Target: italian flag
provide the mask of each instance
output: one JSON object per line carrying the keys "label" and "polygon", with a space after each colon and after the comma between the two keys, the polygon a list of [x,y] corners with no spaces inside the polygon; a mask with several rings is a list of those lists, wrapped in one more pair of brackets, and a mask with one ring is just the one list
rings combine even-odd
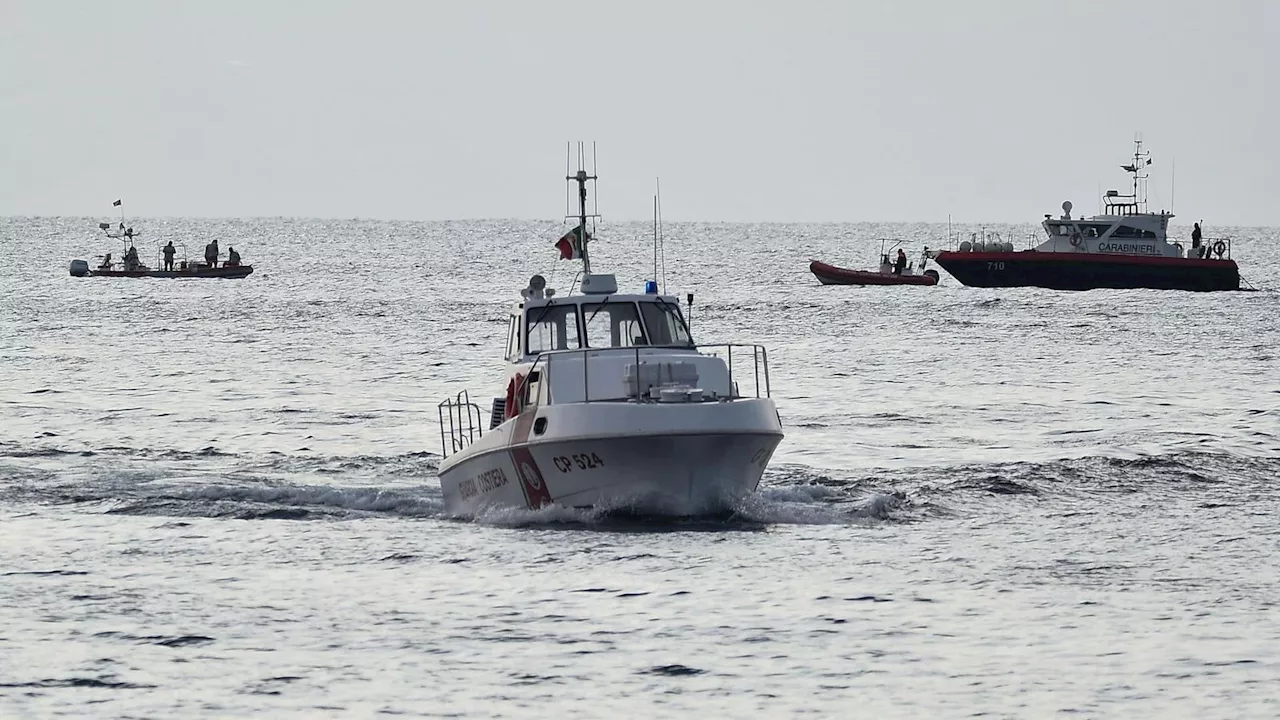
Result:
{"label": "italian flag", "polygon": [[560,259],[577,259],[581,257],[583,242],[591,239],[590,234],[584,232],[583,227],[580,225],[571,230],[563,236],[556,242],[555,247],[560,251]]}

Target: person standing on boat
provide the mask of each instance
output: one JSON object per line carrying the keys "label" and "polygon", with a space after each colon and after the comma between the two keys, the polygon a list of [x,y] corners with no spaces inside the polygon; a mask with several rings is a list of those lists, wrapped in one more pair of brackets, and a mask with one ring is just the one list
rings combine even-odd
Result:
{"label": "person standing on boat", "polygon": [[901,275],[905,269],[908,262],[907,257],[903,249],[899,248],[895,260],[893,267],[894,274]]}
{"label": "person standing on boat", "polygon": [[240,256],[233,246],[229,246],[228,260],[224,264],[225,267],[238,267],[240,264]]}
{"label": "person standing on boat", "polygon": [[205,259],[211,269],[216,268],[218,255],[219,251],[217,241],[216,239],[206,245],[205,252]]}
{"label": "person standing on boat", "polygon": [[124,257],[125,269],[129,271],[137,270],[139,263],[136,247],[130,245]]}
{"label": "person standing on boat", "polygon": [[176,251],[171,240],[163,247],[164,263],[164,269],[167,271],[173,271],[174,259]]}
{"label": "person standing on boat", "polygon": [[1203,256],[1204,251],[1200,250],[1202,243],[1202,232],[1199,223],[1197,222],[1193,224],[1192,239],[1192,248],[1196,250],[1197,257]]}

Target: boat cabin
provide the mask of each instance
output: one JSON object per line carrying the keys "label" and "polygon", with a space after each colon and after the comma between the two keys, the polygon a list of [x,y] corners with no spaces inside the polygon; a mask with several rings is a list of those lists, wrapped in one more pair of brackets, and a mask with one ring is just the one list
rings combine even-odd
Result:
{"label": "boat cabin", "polygon": [[1084,252],[1102,254],[1184,257],[1184,250],[1180,243],[1169,243],[1167,237],[1169,220],[1175,216],[1171,212],[1148,212],[1145,194],[1146,180],[1145,168],[1151,164],[1150,153],[1142,150],[1141,141],[1137,140],[1133,160],[1121,168],[1131,175],[1132,191],[1126,195],[1115,189],[1107,190],[1102,199],[1103,208],[1099,214],[1087,217],[1072,218],[1072,202],[1062,203],[1063,214],[1056,218],[1046,213],[1042,225],[1048,238],[1033,250],[1040,252]]}
{"label": "boat cabin", "polygon": [[656,284],[647,282],[645,294],[618,294],[613,276],[592,275],[584,282],[582,294],[556,298],[538,275],[522,293],[525,300],[511,308],[506,349],[506,396],[493,399],[491,428],[532,404],[541,405],[604,401],[712,402],[739,397],[733,369],[734,347],[739,347],[740,365],[750,365],[754,385],[768,396],[767,360],[759,346],[718,346],[710,352],[696,346],[676,298],[658,294]]}
{"label": "boat cabin", "polygon": [[548,295],[540,285],[540,278],[536,275],[529,288],[523,291],[526,299],[511,310],[505,358],[511,363],[532,362],[544,352],[592,349],[651,347],[693,350],[695,346],[676,297],[657,295],[656,287],[650,286],[654,292],[642,294],[616,294],[616,283],[602,282],[600,278],[613,276],[592,276],[595,286],[585,290],[584,294],[558,298]]}
{"label": "boat cabin", "polygon": [[[511,432],[542,434],[559,411],[574,412],[561,406],[601,402],[628,404],[627,413],[643,405],[646,413],[658,404],[702,404],[746,400],[734,372],[735,353],[740,367],[750,365],[750,374],[738,373],[744,388],[758,398],[770,396],[767,353],[761,345],[728,344],[696,347],[676,297],[661,295],[656,280],[646,280],[642,294],[619,294],[615,275],[591,273],[588,248],[592,237],[588,221],[600,217],[588,211],[587,186],[597,178],[585,170],[580,146],[579,171],[565,177],[572,190],[576,184],[577,213],[565,216],[578,224],[556,243],[561,259],[582,259],[580,294],[557,297],[541,275],[534,275],[509,314],[505,359],[504,395],[492,399],[490,430],[518,417],[529,419],[528,424],[513,424]],[[440,405],[442,416],[447,409],[454,450],[468,442],[481,410],[462,394]],[[660,245],[657,202],[655,198],[655,276]],[[447,448],[442,420],[442,446]]]}
{"label": "boat cabin", "polygon": [[1042,226],[1047,236],[1046,240],[1034,249],[1039,252],[1089,252],[1115,254],[1181,257],[1182,245],[1167,243],[1168,222],[1174,216],[1169,213],[1130,212],[1131,204],[1107,205],[1104,214],[1075,218],[1071,214],[1071,202],[1063,202],[1063,215],[1056,218],[1046,214]]}

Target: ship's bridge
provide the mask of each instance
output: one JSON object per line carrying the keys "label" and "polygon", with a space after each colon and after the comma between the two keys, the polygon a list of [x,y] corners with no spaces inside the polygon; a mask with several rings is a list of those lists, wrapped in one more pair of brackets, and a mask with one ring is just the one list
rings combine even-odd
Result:
{"label": "ship's bridge", "polygon": [[719,402],[745,398],[738,387],[740,377],[757,397],[769,397],[767,354],[762,346],[735,344],[696,347],[676,297],[659,294],[656,282],[647,281],[644,294],[620,294],[612,276],[590,275],[583,281],[582,294],[556,297],[537,276],[523,292],[524,301],[512,307],[508,329],[506,381],[509,399],[495,398],[490,420],[494,427],[521,407],[603,401],[654,402],[660,394],[668,404],[678,394],[682,402]]}
{"label": "ship's bridge", "polygon": [[584,284],[584,294],[559,298],[548,295],[536,278],[524,292],[525,300],[514,308],[510,318],[507,342],[507,359],[512,362],[531,361],[543,352],[571,350],[639,347],[696,348],[676,297],[657,294],[656,284],[650,284],[645,294],[618,294],[611,276],[597,276]]}

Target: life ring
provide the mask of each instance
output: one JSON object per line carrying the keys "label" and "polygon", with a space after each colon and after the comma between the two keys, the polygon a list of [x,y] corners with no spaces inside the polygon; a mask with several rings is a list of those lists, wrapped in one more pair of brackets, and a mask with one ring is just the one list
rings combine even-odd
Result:
{"label": "life ring", "polygon": [[510,380],[507,390],[504,408],[504,418],[509,419],[517,416],[520,412],[522,408],[521,395],[523,395],[525,374],[517,373]]}
{"label": "life ring", "polygon": [[1222,257],[1226,251],[1226,244],[1220,240],[1215,242],[1213,246],[1213,251],[1220,257]]}
{"label": "life ring", "polygon": [[1081,245],[1082,241],[1081,235],[1077,232],[1074,232],[1070,238],[1070,244],[1074,247],[1078,247]]}

